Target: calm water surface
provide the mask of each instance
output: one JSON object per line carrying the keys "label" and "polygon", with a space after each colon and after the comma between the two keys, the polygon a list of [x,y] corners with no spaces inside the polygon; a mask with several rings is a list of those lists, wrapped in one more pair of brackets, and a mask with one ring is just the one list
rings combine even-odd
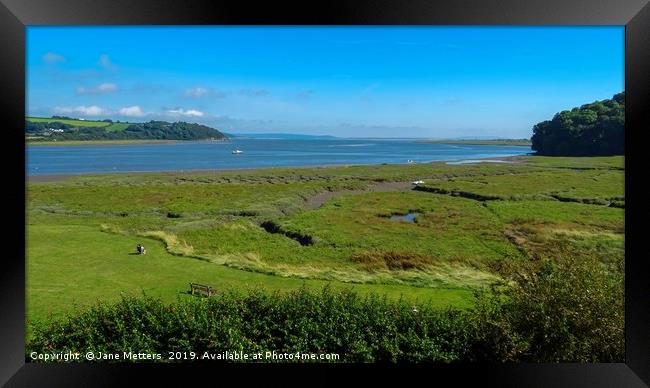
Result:
{"label": "calm water surface", "polygon": [[[200,141],[157,144],[55,146],[27,145],[26,175],[81,174],[119,172],[211,170],[353,164],[394,164],[419,163],[433,161],[458,161],[524,155],[532,152],[529,146],[463,145],[429,144],[409,139],[312,139],[304,140],[235,138],[225,142]],[[232,154],[235,149],[242,150],[242,154]]]}

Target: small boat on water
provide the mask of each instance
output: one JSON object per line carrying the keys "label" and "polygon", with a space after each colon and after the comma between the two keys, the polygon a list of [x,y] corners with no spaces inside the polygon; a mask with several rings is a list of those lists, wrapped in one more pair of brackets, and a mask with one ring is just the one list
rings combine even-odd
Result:
{"label": "small boat on water", "polygon": [[407,159],[407,164],[412,164],[415,162],[413,160],[409,159],[408,161]]}
{"label": "small boat on water", "polygon": [[244,152],[238,149],[236,149],[232,151],[232,154],[241,154]]}

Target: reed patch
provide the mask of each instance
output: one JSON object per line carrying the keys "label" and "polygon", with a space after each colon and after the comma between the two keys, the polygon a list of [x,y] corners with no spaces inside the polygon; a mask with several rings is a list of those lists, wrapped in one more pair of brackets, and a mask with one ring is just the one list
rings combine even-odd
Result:
{"label": "reed patch", "polygon": [[384,251],[367,251],[354,253],[350,258],[351,261],[358,264],[369,270],[401,270],[422,269],[434,263],[434,258],[427,255],[408,252]]}

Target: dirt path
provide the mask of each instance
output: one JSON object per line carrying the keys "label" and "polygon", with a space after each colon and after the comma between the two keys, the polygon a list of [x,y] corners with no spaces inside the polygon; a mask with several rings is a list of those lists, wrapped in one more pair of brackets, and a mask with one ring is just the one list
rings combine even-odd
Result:
{"label": "dirt path", "polygon": [[370,192],[384,192],[407,191],[411,190],[413,186],[410,182],[382,182],[374,184],[363,190],[349,190],[327,191],[319,193],[307,199],[304,205],[304,209],[309,210],[316,209],[331,199],[344,194],[348,194]]}

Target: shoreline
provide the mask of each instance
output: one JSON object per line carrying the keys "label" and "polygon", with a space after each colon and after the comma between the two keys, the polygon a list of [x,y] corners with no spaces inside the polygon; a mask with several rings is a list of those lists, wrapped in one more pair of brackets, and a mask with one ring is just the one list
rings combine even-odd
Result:
{"label": "shoreline", "polygon": [[[71,140],[49,141],[35,141],[27,139],[25,143],[26,146],[61,146],[65,145],[69,146],[80,145],[84,146],[101,145],[118,145],[141,144],[168,144],[188,142],[217,142],[224,143],[234,139],[238,139],[239,137],[234,138],[229,138],[212,140],[210,139],[185,140],[157,139],[126,139],[104,140]],[[484,140],[432,140],[420,138],[335,138],[331,140],[408,140],[417,143],[433,144],[456,145],[481,145],[529,147],[533,144],[529,141],[514,139]],[[254,140],[258,140],[263,138],[249,138]],[[245,136],[240,139],[248,139]]]}
{"label": "shoreline", "polygon": [[[135,175],[142,174],[173,174],[184,173],[188,174],[232,172],[243,171],[269,170],[280,169],[323,169],[341,167],[368,166],[411,166],[412,164],[378,163],[373,163],[361,164],[328,164],[293,166],[252,167],[220,169],[186,169],[172,170],[150,171],[97,172],[72,174],[54,174],[32,175],[25,175],[26,182],[31,183],[43,183],[63,181],[71,178],[110,175],[126,175],[131,174]],[[500,157],[493,157],[479,158],[470,160],[466,163],[460,163],[465,165],[474,163],[491,162],[497,160],[501,160],[505,163],[517,163],[517,160],[512,160],[512,158],[517,158],[535,156],[531,154]],[[455,160],[435,160],[415,164],[427,164],[442,163],[447,164]],[[462,162],[466,159],[457,161]]]}
{"label": "shoreline", "polygon": [[148,140],[143,139],[141,140],[74,140],[52,141],[26,141],[25,146],[73,146],[77,145],[88,146],[115,145],[148,144],[170,144],[179,142],[182,140],[158,140],[154,139]]}
{"label": "shoreline", "polygon": [[532,142],[516,139],[500,139],[498,140],[427,140],[419,141],[420,143],[433,144],[461,145],[478,145],[513,146],[524,146],[528,147],[532,146]]}

